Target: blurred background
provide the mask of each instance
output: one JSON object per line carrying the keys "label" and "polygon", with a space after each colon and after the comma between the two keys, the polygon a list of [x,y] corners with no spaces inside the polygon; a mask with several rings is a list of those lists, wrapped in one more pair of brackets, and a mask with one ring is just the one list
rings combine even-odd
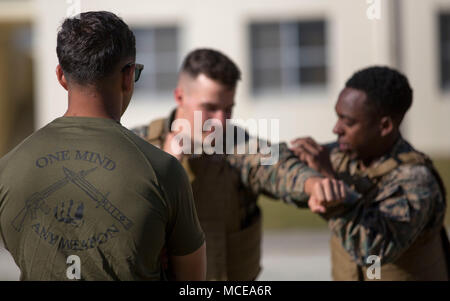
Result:
{"label": "blurred background", "polygon": [[[232,58],[241,68],[244,76],[238,88],[234,118],[248,119],[253,118],[280,119],[280,141],[287,141],[307,134],[324,143],[334,139],[331,131],[335,121],[334,104],[345,82],[356,70],[372,65],[387,65],[399,69],[407,76],[414,91],[414,103],[403,123],[403,134],[414,146],[432,156],[450,191],[450,0],[163,0],[0,0],[0,157],[5,154],[35,130],[63,114],[66,108],[66,94],[56,81],[56,34],[64,18],[89,10],[109,10],[122,17],[132,28],[137,38],[137,61],[146,65],[130,106],[122,120],[123,125],[130,127],[149,123],[154,118],[166,116],[175,105],[172,95],[178,69],[184,56],[195,48],[208,47],[220,50]],[[325,222],[308,212],[285,205],[278,201],[260,198],[264,213],[263,271],[259,280],[331,280],[328,245],[329,234]],[[20,276],[18,270],[9,254],[0,243],[0,280],[16,280]],[[450,226],[449,213],[445,223]]]}

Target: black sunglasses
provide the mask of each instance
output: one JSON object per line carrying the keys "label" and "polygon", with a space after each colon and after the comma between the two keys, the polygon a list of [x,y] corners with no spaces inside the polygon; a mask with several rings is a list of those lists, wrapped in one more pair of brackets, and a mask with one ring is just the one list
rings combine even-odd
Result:
{"label": "black sunglasses", "polygon": [[133,63],[129,63],[122,68],[122,72],[128,68],[134,65],[135,65],[135,75],[134,80],[136,83],[139,79],[141,75],[143,68],[144,70],[144,65],[142,64]]}

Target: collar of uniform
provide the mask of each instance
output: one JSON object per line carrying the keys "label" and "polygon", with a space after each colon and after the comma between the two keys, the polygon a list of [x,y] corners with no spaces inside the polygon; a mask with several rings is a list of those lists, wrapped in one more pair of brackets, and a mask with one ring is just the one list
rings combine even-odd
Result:
{"label": "collar of uniform", "polygon": [[[163,123],[163,127],[161,135],[161,140],[163,146],[167,133],[171,132],[171,126],[173,122],[175,119],[177,108],[174,108],[170,113],[167,118],[164,119]],[[191,154],[185,155],[192,159],[201,158],[207,158],[214,161],[218,161],[222,160],[223,155],[219,154],[213,154],[209,155],[204,153],[200,154]],[[244,140],[246,144],[249,141],[250,137],[247,131],[244,130]],[[237,139],[237,134],[238,128],[237,126],[233,128],[235,132],[234,136],[235,140]],[[238,141],[234,141],[232,147],[234,150],[237,146],[237,142]],[[224,153],[228,153],[226,148],[225,150],[224,148]],[[225,136],[224,138],[224,143],[225,141]],[[226,147],[227,145],[223,146]]]}
{"label": "collar of uniform", "polygon": [[327,145],[330,149],[330,153],[333,153],[339,156],[341,162],[336,166],[340,171],[346,170],[350,175],[354,175],[363,176],[367,175],[367,170],[373,170],[388,160],[397,160],[397,156],[401,153],[410,151],[412,149],[410,145],[400,136],[389,151],[385,154],[377,159],[368,167],[364,171],[361,169],[362,161],[355,159],[349,159],[347,154],[341,152],[338,148],[337,143],[331,143]]}
{"label": "collar of uniform", "polygon": [[[171,130],[171,126],[175,119],[177,108],[174,108],[170,113],[166,119],[164,119],[162,132],[161,136],[162,144],[163,146],[166,137],[167,135]],[[197,154],[191,153],[193,154],[185,154],[184,157],[190,160],[193,159],[197,159],[201,158],[203,159],[207,158],[212,160],[215,161],[220,160],[219,155],[215,154],[209,155],[203,153],[201,154]]]}
{"label": "collar of uniform", "polygon": [[163,148],[164,142],[168,133],[169,133],[171,129],[171,125],[175,117],[176,111],[176,109],[173,109],[168,117],[155,120],[154,120],[147,126],[146,131],[146,138],[150,143],[154,143],[154,141],[159,141],[160,145],[159,147]]}
{"label": "collar of uniform", "polygon": [[349,168],[350,174],[366,175],[371,178],[379,176],[377,171],[381,165],[396,165],[398,160],[398,154],[409,150],[409,146],[402,136],[399,137],[390,150],[370,164],[365,170],[361,170],[362,162],[361,160],[351,160]]}
{"label": "collar of uniform", "polygon": [[70,124],[82,124],[97,125],[101,126],[114,124],[121,125],[120,121],[115,120],[111,118],[97,117],[74,116],[73,116],[63,116],[57,118],[53,120],[53,123]]}
{"label": "collar of uniform", "polygon": [[170,113],[168,117],[164,120],[163,129],[163,133],[162,135],[165,140],[166,135],[171,131],[171,126],[174,120],[175,120],[176,110],[178,109],[174,108]]}

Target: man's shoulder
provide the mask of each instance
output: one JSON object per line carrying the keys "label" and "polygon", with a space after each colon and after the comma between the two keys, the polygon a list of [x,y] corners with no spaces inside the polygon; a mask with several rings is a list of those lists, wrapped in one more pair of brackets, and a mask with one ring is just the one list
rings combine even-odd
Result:
{"label": "man's shoulder", "polygon": [[417,185],[417,187],[428,186],[432,185],[437,182],[436,178],[433,171],[434,167],[429,157],[424,153],[418,150],[407,141],[401,138],[395,147],[393,152],[386,156],[386,161],[382,163],[395,162],[389,173],[386,174],[385,181],[392,181],[403,184],[401,186],[410,185]]}
{"label": "man's shoulder", "polygon": [[434,178],[433,175],[433,169],[435,169],[431,160],[429,156],[415,148],[407,141],[402,138],[398,145],[394,154],[390,157],[394,159],[398,162],[398,166],[392,170],[391,176],[395,176],[398,178],[410,179],[414,179],[417,181],[429,181]]}
{"label": "man's shoulder", "polygon": [[142,125],[131,128],[130,131],[131,131],[136,135],[142,138],[143,138],[147,137],[148,133],[148,131],[149,125]]}
{"label": "man's shoulder", "polygon": [[412,163],[414,164],[402,164],[394,169],[387,175],[386,180],[387,182],[394,180],[397,182],[403,183],[412,182],[418,185],[423,183],[427,183],[436,182],[436,180],[431,169],[426,165],[422,164],[418,164]]}
{"label": "man's shoulder", "polygon": [[27,157],[34,149],[35,143],[42,143],[42,132],[45,127],[33,133],[23,140],[6,154],[0,158],[0,172],[10,163],[14,160],[18,160],[21,161],[23,156]]}
{"label": "man's shoulder", "polygon": [[166,163],[171,160],[171,156],[150,143],[137,134],[134,130],[129,130],[123,127],[123,132],[127,137],[133,144],[137,150],[143,154],[149,160],[153,163],[159,162]]}
{"label": "man's shoulder", "polygon": [[165,130],[165,124],[168,120],[165,118],[157,118],[148,123],[148,124],[136,126],[130,129],[133,133],[145,140],[150,141],[152,140],[161,138],[164,134]]}
{"label": "man's shoulder", "polygon": [[[379,184],[379,191],[377,199],[381,200],[392,196],[401,191],[406,194],[408,199],[412,202],[421,202],[429,200],[436,200],[441,207],[444,202],[445,194],[440,185],[438,175],[434,173],[429,166],[421,164],[401,164],[383,177]],[[389,204],[397,202],[393,200],[388,203]]]}

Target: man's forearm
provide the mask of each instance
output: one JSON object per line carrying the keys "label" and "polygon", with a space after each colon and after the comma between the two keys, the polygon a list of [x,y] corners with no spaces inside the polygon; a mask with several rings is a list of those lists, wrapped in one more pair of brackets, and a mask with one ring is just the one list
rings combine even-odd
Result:
{"label": "man's forearm", "polygon": [[297,205],[307,206],[308,194],[305,193],[305,182],[308,178],[315,177],[322,177],[319,173],[313,170],[308,167],[291,153],[285,144],[279,144],[279,159],[277,163],[270,165],[261,165],[260,160],[263,154],[243,155],[232,155],[228,157],[229,164],[240,173],[242,183],[251,190],[255,194],[263,193],[273,198],[281,199],[289,203],[293,203]]}

